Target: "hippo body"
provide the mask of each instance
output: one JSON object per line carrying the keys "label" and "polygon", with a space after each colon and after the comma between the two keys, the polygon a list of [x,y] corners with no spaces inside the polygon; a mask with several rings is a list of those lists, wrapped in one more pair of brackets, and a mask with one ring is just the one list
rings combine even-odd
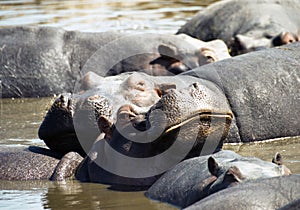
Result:
{"label": "hippo body", "polygon": [[[146,193],[146,196],[152,199],[169,203],[182,208],[186,207],[214,193],[237,184],[243,182],[260,178],[264,178],[277,176],[288,175],[290,172],[286,172],[284,167],[270,162],[263,161],[259,159],[251,157],[243,157],[231,151],[223,150],[212,155],[202,156],[186,160],[178,164],[173,168],[167,172],[161,177],[150,187]],[[212,163],[213,162],[207,163],[212,160],[217,162],[217,173],[213,175],[214,171]],[[215,159],[211,159],[212,156]]]}
{"label": "hippo body", "polygon": [[241,1],[237,0],[227,0],[218,2],[211,5],[204,10],[198,13],[184,25],[180,29],[177,33],[184,33],[205,41],[216,39],[220,39],[224,41],[231,50],[232,55],[244,53],[250,51],[289,43],[295,41],[299,41],[299,36],[300,22],[298,15],[300,12],[300,8],[298,0],[245,0]]}
{"label": "hippo body", "polygon": [[13,181],[18,180],[64,180],[69,179],[73,177],[77,168],[79,164],[83,159],[78,153],[71,152],[63,156],[60,154],[51,150],[41,147],[34,146],[24,147],[20,147],[0,146],[0,158],[1,162],[0,169],[0,180],[9,180]]}
{"label": "hippo body", "polygon": [[0,180],[31,180],[50,179],[53,173],[55,168],[59,162],[62,157],[63,156],[59,154],[44,148],[30,146],[29,148],[25,147],[14,147],[0,146],[0,157],[1,161],[0,168]]}
{"label": "hippo body", "polygon": [[[0,83],[1,97],[38,97],[49,96],[63,92],[73,92],[77,81],[88,71],[85,69],[93,69],[102,76],[120,74],[118,73],[133,71],[145,71],[149,74],[156,75],[171,75],[180,73],[186,70],[191,69],[203,64],[230,57],[224,48],[228,49],[225,44],[220,40],[216,43],[206,45],[205,43],[186,36],[184,37],[172,35],[131,35],[115,32],[92,33],[72,31],[66,31],[62,29],[47,27],[15,27],[11,28],[5,28],[0,30]],[[219,45],[222,53],[216,53]],[[205,51],[201,51],[204,46]]]}
{"label": "hippo body", "polygon": [[190,210],[195,209],[245,209],[249,210],[260,209],[278,209],[290,203],[299,199],[300,195],[299,186],[300,188],[300,175],[292,175],[288,176],[268,178],[251,181],[220,191],[214,194],[209,196],[202,200],[186,208]]}

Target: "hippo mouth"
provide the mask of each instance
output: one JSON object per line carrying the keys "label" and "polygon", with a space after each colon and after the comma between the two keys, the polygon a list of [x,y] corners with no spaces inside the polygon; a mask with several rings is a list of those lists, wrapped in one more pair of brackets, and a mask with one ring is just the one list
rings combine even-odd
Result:
{"label": "hippo mouth", "polygon": [[216,112],[212,113],[211,111],[200,111],[196,113],[191,115],[184,120],[167,128],[164,133],[168,133],[173,131],[185,125],[193,122],[198,121],[202,119],[206,120],[213,119],[224,119],[226,122],[226,119],[232,120],[233,116],[233,114],[232,113],[228,113]]}
{"label": "hippo mouth", "polygon": [[[184,145],[191,145],[190,150],[187,154],[185,158],[189,158],[199,156],[203,148],[204,144],[208,141],[214,150],[208,152],[210,153],[218,151],[222,148],[224,140],[227,136],[233,117],[233,114],[229,112],[217,112],[205,111],[201,110],[189,116],[178,122],[166,127],[162,134],[155,140],[151,143],[153,151],[150,155],[155,155],[160,154],[164,152],[170,148],[176,141],[180,141]],[[151,132],[151,128],[148,130]]]}

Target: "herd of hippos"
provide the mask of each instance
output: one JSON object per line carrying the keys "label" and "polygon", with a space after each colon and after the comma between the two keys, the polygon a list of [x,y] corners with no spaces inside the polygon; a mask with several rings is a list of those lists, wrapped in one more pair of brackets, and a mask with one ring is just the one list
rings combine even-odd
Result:
{"label": "herd of hippos", "polygon": [[300,12],[300,0],[224,0],[213,4],[198,13],[177,31],[176,35],[139,34],[131,35],[115,32],[87,33],[44,27],[16,27],[0,29],[0,91],[3,98],[20,97],[45,97],[61,93],[52,105],[39,128],[38,134],[48,148],[31,146],[27,148],[0,146],[0,180],[23,180],[46,179],[55,180],[76,179],[83,182],[94,182],[106,184],[117,190],[146,190],[145,195],[152,199],[168,203],[180,208],[197,209],[300,209],[300,175],[294,174],[283,164],[281,155],[276,153],[272,161],[268,162],[254,157],[244,157],[228,150],[222,150],[223,143],[241,143],[300,136]]}

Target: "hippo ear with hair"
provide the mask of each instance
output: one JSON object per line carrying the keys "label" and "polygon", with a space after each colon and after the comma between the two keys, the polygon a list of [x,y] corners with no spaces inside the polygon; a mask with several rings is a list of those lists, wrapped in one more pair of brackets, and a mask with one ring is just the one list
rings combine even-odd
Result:
{"label": "hippo ear with hair", "polygon": [[220,169],[219,165],[218,164],[215,159],[216,158],[213,158],[212,156],[208,158],[208,168],[210,173],[214,176],[218,177],[218,173]]}
{"label": "hippo ear with hair", "polygon": [[238,167],[234,166],[231,166],[227,171],[224,177],[224,181],[225,181],[229,183],[240,182],[244,179],[241,172]]}
{"label": "hippo ear with hair", "polygon": [[282,165],[282,155],[281,154],[277,152],[273,158],[272,161],[272,163],[274,163],[278,165]]}
{"label": "hippo ear with hair", "polygon": [[176,58],[174,57],[178,54],[178,50],[175,46],[171,45],[162,44],[158,46],[158,52],[159,52],[161,56],[165,56],[173,58]]}

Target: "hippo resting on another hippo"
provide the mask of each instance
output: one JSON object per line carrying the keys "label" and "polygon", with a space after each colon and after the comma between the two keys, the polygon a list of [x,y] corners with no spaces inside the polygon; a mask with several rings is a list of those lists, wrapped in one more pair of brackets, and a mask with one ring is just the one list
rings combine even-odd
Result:
{"label": "hippo resting on another hippo", "polygon": [[[118,74],[118,73],[132,71],[145,71],[149,74],[156,75],[168,75],[177,74],[190,69],[215,61],[230,57],[225,43],[221,40],[205,43],[187,36],[145,34],[135,35],[131,35],[115,32],[93,33],[87,33],[72,31],[66,31],[58,28],[40,27],[36,28],[28,27],[16,27],[0,29],[0,89],[3,97],[36,97],[49,96],[63,92],[72,92],[76,82],[82,75],[86,73],[85,68],[96,68],[96,72],[102,76]],[[84,66],[92,59],[98,59],[101,65],[95,66]]]}
{"label": "hippo resting on another hippo", "polygon": [[205,41],[216,39],[220,39],[224,41],[231,50],[231,55],[236,55],[254,50],[286,44],[300,40],[300,21],[299,17],[300,11],[300,5],[298,0],[228,0],[215,3],[206,8],[204,11],[201,11],[197,14],[183,26],[181,28],[177,33],[184,33]]}
{"label": "hippo resting on another hippo", "polygon": [[[110,94],[101,92],[101,84],[97,88],[87,91],[81,95],[80,99],[72,105],[72,99],[64,100],[58,99],[48,113],[39,130],[39,135],[46,143],[51,141],[54,146],[49,148],[62,152],[58,147],[66,141],[80,143],[85,151],[89,153],[82,165],[81,176],[84,181],[100,182],[109,184],[150,185],[156,180],[157,176],[149,176],[147,180],[142,178],[142,174],[137,173],[137,177],[130,178],[126,175],[120,176],[110,173],[99,166],[97,162],[102,160],[111,161],[109,165],[113,168],[128,166],[124,170],[132,169],[135,165],[128,164],[126,157],[132,157],[136,159],[156,157],[171,151],[168,161],[156,160],[155,164],[165,163],[172,159],[169,169],[184,158],[210,154],[221,149],[223,142],[250,142],[276,138],[300,135],[299,122],[300,109],[299,105],[300,71],[300,42],[287,46],[251,53],[200,67],[200,68],[172,77],[163,77],[163,83],[160,77],[152,77],[136,72],[133,77],[133,87],[127,86],[129,81],[116,83],[122,75],[115,77],[116,90],[124,90],[110,99]],[[123,160],[109,158],[112,151],[123,155]],[[91,135],[100,136],[90,151],[93,139],[88,139]],[[160,168],[147,163],[145,167],[155,170]],[[153,82],[152,86],[146,84]],[[104,83],[103,90],[107,88]],[[139,74],[140,78],[135,80]],[[168,83],[173,81],[174,85]],[[88,124],[93,126],[92,130]]]}

